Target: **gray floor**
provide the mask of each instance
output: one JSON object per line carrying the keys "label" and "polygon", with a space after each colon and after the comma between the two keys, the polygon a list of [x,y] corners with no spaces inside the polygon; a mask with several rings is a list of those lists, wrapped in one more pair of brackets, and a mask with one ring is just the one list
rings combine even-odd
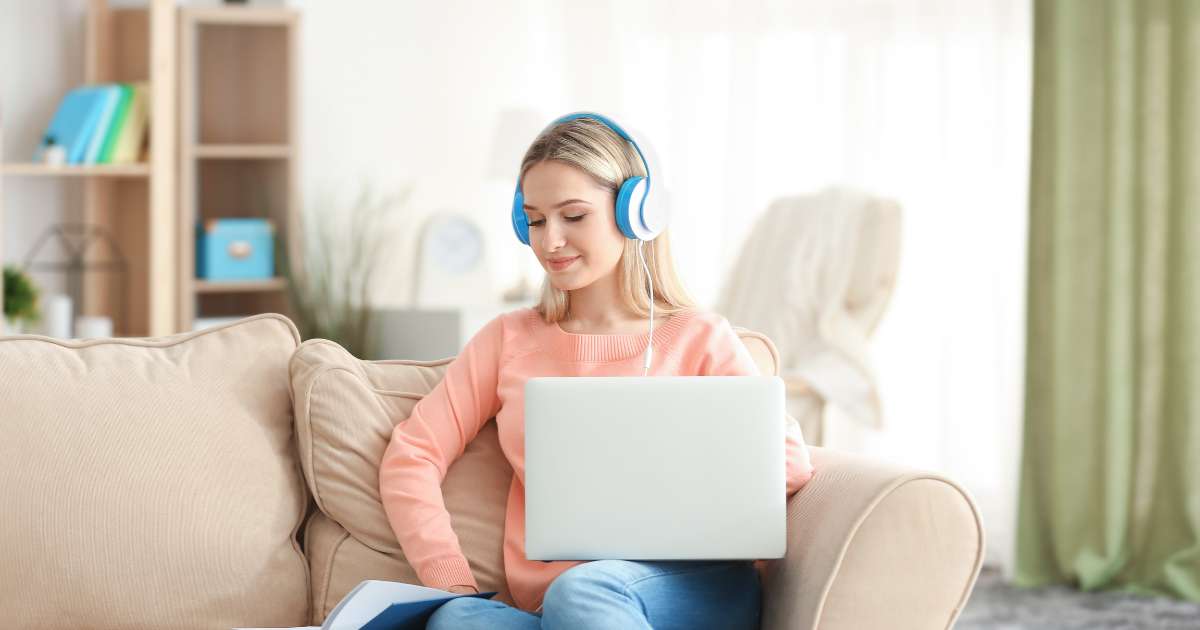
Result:
{"label": "gray floor", "polygon": [[1054,586],[1031,589],[1019,588],[1006,584],[997,572],[985,569],[955,628],[959,630],[1091,630],[1095,629],[1130,630],[1200,630],[1200,604],[1164,598],[1152,598],[1117,592],[1083,592],[1064,586]]}

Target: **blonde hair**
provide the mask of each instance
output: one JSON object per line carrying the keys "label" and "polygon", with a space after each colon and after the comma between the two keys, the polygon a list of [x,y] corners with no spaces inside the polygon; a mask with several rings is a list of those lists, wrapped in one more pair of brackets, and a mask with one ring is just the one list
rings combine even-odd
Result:
{"label": "blonde hair", "polygon": [[[522,158],[520,173],[521,180],[532,166],[545,161],[556,161],[579,169],[612,193],[615,198],[621,183],[633,176],[646,176],[644,165],[633,146],[605,124],[590,118],[578,118],[549,127],[535,139]],[[669,229],[664,229],[655,239],[642,246],[645,263],[653,279],[654,309],[666,315],[694,307],[695,303],[679,280],[670,251]],[[639,261],[637,250],[640,241],[627,238],[618,267],[618,292],[623,306],[638,317],[648,317],[650,313],[649,288],[645,270]],[[555,288],[546,273],[543,280],[540,300],[535,309],[548,324],[566,319],[570,311],[569,292]],[[655,190],[652,178],[648,199],[652,204]]]}

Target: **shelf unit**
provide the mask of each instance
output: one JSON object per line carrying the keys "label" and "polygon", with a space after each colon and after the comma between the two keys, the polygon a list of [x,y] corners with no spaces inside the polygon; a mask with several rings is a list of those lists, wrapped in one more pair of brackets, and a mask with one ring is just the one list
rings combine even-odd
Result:
{"label": "shelf unit", "polygon": [[[51,166],[0,159],[0,185],[20,185],[9,181],[29,177],[57,177],[82,183],[84,190],[81,220],[105,227],[113,236],[128,261],[127,304],[120,308],[117,280],[106,274],[84,274],[82,302],[76,305],[77,314],[111,316],[115,336],[158,336],[173,333],[177,325],[176,212],[177,191],[176,140],[176,8],[172,0],[151,0],[143,7],[110,8],[106,0],[90,0],[86,16],[85,81],[89,83],[149,81],[150,89],[150,138],[146,161],[131,165]],[[4,212],[3,192],[0,188],[0,249],[3,245]],[[48,111],[44,119],[19,122],[44,128],[54,111]]]}
{"label": "shelf unit", "polygon": [[[270,311],[292,316],[283,274],[283,249],[295,256],[299,208],[296,92],[298,87],[297,47],[299,15],[295,10],[277,7],[183,7],[179,13],[180,57],[180,121],[178,302],[179,329],[191,330],[197,318],[238,316]],[[258,217],[271,219],[276,231],[276,277],[262,281],[228,282],[207,281],[195,278],[195,235],[197,223],[224,217]]]}
{"label": "shelf unit", "polygon": [[78,176],[137,177],[149,177],[151,173],[151,167],[145,163],[113,165],[104,164],[100,165],[75,165],[53,166],[37,163],[7,163],[0,165],[0,175],[23,176],[61,176],[65,177]]}

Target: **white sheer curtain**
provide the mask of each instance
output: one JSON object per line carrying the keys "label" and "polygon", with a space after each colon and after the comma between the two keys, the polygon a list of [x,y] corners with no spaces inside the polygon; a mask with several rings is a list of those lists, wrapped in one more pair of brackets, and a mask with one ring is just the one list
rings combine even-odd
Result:
{"label": "white sheer curtain", "polygon": [[[303,182],[310,197],[330,186],[354,191],[357,180],[416,184],[413,211],[430,212],[449,207],[470,208],[489,232],[496,286],[510,286],[520,265],[537,263],[513,238],[507,216],[517,162],[538,124],[570,111],[593,108],[648,134],[661,156],[674,198],[673,245],[682,276],[699,300],[710,307],[754,219],[777,197],[815,191],[833,183],[854,185],[898,200],[904,211],[901,265],[895,296],[874,339],[875,357],[888,431],[864,432],[831,417],[827,443],[945,472],[965,484],[982,506],[989,537],[989,562],[1004,565],[1011,554],[1022,392],[1025,234],[1031,64],[1031,9],[1027,0],[707,0],[522,1],[513,3],[324,1],[292,0],[303,9]],[[398,240],[379,302],[407,295],[409,241]]]}
{"label": "white sheer curtain", "polygon": [[1015,0],[835,0],[792,2],[727,1],[698,3],[633,1],[583,6],[563,2],[559,24],[568,104],[610,106],[651,134],[671,177],[676,219],[672,225],[675,253],[686,280],[701,301],[710,305],[753,220],[777,196],[813,191],[832,183],[853,184],[898,200],[904,211],[901,269],[893,301],[875,338],[875,357],[889,429],[876,434],[830,416],[827,443],[945,472],[962,482],[979,502],[987,525],[990,565],[1010,566],[1022,411],[1026,207],[1031,67],[1030,4]]}

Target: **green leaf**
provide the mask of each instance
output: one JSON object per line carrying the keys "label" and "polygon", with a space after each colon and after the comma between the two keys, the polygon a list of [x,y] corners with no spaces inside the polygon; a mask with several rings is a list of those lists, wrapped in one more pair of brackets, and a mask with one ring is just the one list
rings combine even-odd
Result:
{"label": "green leaf", "polygon": [[4,317],[9,320],[35,323],[40,321],[41,315],[39,308],[39,292],[31,278],[15,265],[6,265],[3,270],[4,280]]}

